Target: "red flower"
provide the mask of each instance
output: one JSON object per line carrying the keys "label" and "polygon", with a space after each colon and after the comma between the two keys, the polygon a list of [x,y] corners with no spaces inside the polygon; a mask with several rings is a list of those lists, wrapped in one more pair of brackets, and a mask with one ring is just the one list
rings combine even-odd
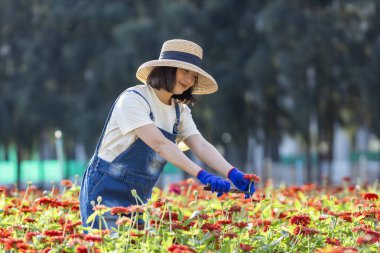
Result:
{"label": "red flower", "polygon": [[11,236],[12,235],[12,231],[10,229],[8,230],[4,228],[0,228],[0,238],[7,238]]}
{"label": "red flower", "polygon": [[364,193],[363,196],[364,199],[369,200],[375,200],[379,199],[379,196],[375,193]]}
{"label": "red flower", "polygon": [[241,207],[239,206],[231,206],[229,210],[227,211],[230,213],[237,212],[241,212]]}
{"label": "red flower", "polygon": [[374,231],[370,229],[364,229],[365,235],[358,238],[357,241],[358,244],[372,244],[376,243],[380,241],[380,232]]}
{"label": "red flower", "polygon": [[319,233],[319,231],[315,229],[307,227],[302,227],[298,226],[293,230],[293,234],[296,235],[300,234],[303,235],[313,235]]}
{"label": "red flower", "polygon": [[343,212],[336,215],[343,220],[344,220],[348,222],[352,222],[352,213],[350,212]]}
{"label": "red flower", "polygon": [[338,239],[334,238],[328,238],[330,237],[326,238],[326,243],[332,245],[336,246],[340,246],[341,244],[341,243]]}
{"label": "red flower", "polygon": [[16,248],[20,251],[18,252],[24,252],[29,249],[29,244],[22,242],[20,242],[16,244]]}
{"label": "red flower", "polygon": [[145,211],[143,207],[139,205],[130,205],[132,206],[128,206],[128,208],[130,213],[143,213]]}
{"label": "red flower", "polygon": [[96,242],[101,242],[99,243],[103,242],[103,238],[97,235],[85,235],[84,238],[85,241]]}
{"label": "red flower", "polygon": [[359,251],[356,248],[352,247],[327,247],[329,248],[322,249],[317,251],[317,253],[356,253]]}
{"label": "red flower", "polygon": [[248,180],[251,181],[256,182],[260,182],[261,180],[262,179],[258,176],[254,174],[245,174],[243,178]]}
{"label": "red flower", "polygon": [[180,195],[181,193],[181,187],[175,184],[171,184],[170,186],[169,184],[169,188],[168,192],[171,193],[175,193],[173,194]]}
{"label": "red flower", "polygon": [[183,245],[178,245],[174,244],[168,248],[169,253],[170,252],[177,253],[195,253],[197,252],[193,249],[187,246]]}
{"label": "red flower", "polygon": [[116,225],[121,226],[119,225],[130,224],[132,223],[132,220],[128,217],[123,217],[119,218],[116,222]]}
{"label": "red flower", "polygon": [[165,202],[164,202],[159,199],[153,203],[153,207],[158,208],[165,205]]}
{"label": "red flower", "polygon": [[270,226],[272,222],[268,220],[263,220],[259,218],[255,220],[254,220],[251,222],[253,226]]}
{"label": "red flower", "polygon": [[72,186],[74,184],[69,180],[61,180],[61,185],[67,187],[68,188]]}
{"label": "red flower", "polygon": [[46,236],[62,236],[63,232],[62,231],[54,230],[47,230],[42,233]]}
{"label": "red flower", "polygon": [[239,245],[241,250],[245,252],[248,252],[254,249],[254,247],[247,244],[240,243]]}
{"label": "red flower", "polygon": [[227,225],[232,223],[232,220],[218,220],[216,223],[220,225]]}
{"label": "red flower", "polygon": [[236,238],[237,236],[237,234],[233,232],[226,232],[224,235],[224,236],[232,239],[232,238]]}
{"label": "red flower", "polygon": [[58,199],[45,197],[41,197],[37,199],[34,201],[40,205],[46,205],[52,207],[58,207],[59,205],[59,201],[56,200]]}
{"label": "red flower", "polygon": [[51,237],[50,238],[50,242],[62,244],[65,239],[65,237],[63,236],[53,236]]}
{"label": "red flower", "polygon": [[51,249],[52,248],[48,247],[44,249],[40,252],[43,253],[48,253]]}
{"label": "red flower", "polygon": [[248,223],[246,222],[235,222],[234,225],[235,226],[238,228],[242,229],[247,227]]}
{"label": "red flower", "polygon": [[75,252],[78,253],[87,253],[88,251],[87,246],[84,246],[82,245],[77,247]]}
{"label": "red flower", "polygon": [[7,190],[7,188],[3,186],[0,186],[0,193],[5,193]]}
{"label": "red flower", "polygon": [[31,241],[33,237],[40,234],[40,232],[27,232],[25,236],[26,240],[27,241]]}
{"label": "red flower", "polygon": [[112,207],[110,211],[111,216],[112,215],[116,215],[127,214],[129,213],[129,209],[126,207],[119,206],[115,207]]}
{"label": "red flower", "polygon": [[27,223],[34,223],[37,221],[34,219],[30,218],[26,218],[23,220]]}
{"label": "red flower", "polygon": [[199,214],[199,217],[205,220],[208,220],[209,218],[210,217],[206,214],[202,213],[203,214]]}
{"label": "red flower", "polygon": [[356,232],[361,231],[365,232],[367,229],[370,229],[370,226],[368,225],[361,225],[363,226],[359,226],[352,229],[352,232]]}
{"label": "red flower", "polygon": [[85,235],[81,233],[77,233],[75,234],[70,234],[68,237],[72,239],[79,238],[79,239],[83,239]]}
{"label": "red flower", "polygon": [[308,226],[310,223],[310,217],[307,215],[296,215],[290,218],[290,222],[291,224],[295,224],[303,226]]}
{"label": "red flower", "polygon": [[221,226],[218,224],[204,223],[206,224],[203,224],[201,228],[204,230],[214,231],[217,230],[221,230]]}
{"label": "red flower", "polygon": [[89,252],[94,253],[99,253],[100,251],[99,249],[95,247],[91,247],[87,248],[87,246],[80,245],[82,246],[78,246],[76,249],[75,253],[85,253]]}

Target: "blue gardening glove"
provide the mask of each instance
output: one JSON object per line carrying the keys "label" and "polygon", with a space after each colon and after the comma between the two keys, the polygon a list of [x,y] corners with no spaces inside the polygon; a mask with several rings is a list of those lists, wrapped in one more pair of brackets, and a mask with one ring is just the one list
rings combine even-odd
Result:
{"label": "blue gardening glove", "polygon": [[197,175],[197,179],[200,180],[201,183],[205,185],[209,185],[211,187],[211,191],[214,192],[218,192],[217,197],[219,197],[223,195],[223,193],[227,193],[230,189],[230,183],[226,180],[225,180],[220,177],[214,175],[202,169],[202,170],[199,171]]}
{"label": "blue gardening glove", "polygon": [[245,194],[245,198],[248,198],[253,195],[254,191],[255,193],[254,183],[249,181],[248,179],[244,179],[244,173],[240,171],[236,168],[232,168],[228,173],[228,174],[227,178],[231,180],[236,187],[240,190],[245,191],[249,191],[249,193]]}

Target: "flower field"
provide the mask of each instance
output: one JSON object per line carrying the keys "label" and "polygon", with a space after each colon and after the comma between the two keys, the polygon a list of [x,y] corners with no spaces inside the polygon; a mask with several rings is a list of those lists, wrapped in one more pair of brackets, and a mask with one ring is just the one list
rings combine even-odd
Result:
{"label": "flower field", "polygon": [[[204,189],[193,180],[189,179],[172,185],[165,192],[155,187],[152,198],[147,205],[109,208],[102,205],[100,197],[94,204],[94,214],[88,221],[90,227],[96,215],[101,221],[105,211],[118,216],[118,227],[114,229],[99,230],[83,227],[80,221],[78,200],[79,186],[67,180],[62,181],[60,187],[56,186],[49,191],[42,192],[30,184],[25,191],[21,191],[0,187],[0,252],[177,252],[348,252],[377,252],[380,245],[380,206],[377,183],[361,187],[353,184],[347,178],[340,186],[332,188],[320,188],[312,184],[300,186],[285,186],[273,187],[271,181],[266,182],[265,187],[258,189],[251,198],[245,199],[243,194],[226,194],[219,198]],[[144,225],[136,226],[138,218],[145,220]],[[137,204],[141,200],[136,196]]]}

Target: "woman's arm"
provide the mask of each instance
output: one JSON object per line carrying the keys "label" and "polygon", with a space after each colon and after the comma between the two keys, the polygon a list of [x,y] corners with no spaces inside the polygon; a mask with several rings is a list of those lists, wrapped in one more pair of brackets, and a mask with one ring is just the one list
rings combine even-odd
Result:
{"label": "woman's arm", "polygon": [[179,149],[176,144],[172,142],[164,136],[158,128],[153,124],[149,124],[138,128],[134,130],[137,136],[145,143],[151,148],[155,151],[167,161],[171,163],[175,166],[196,177],[201,169],[197,164],[192,161],[184,154]]}
{"label": "woman's arm", "polygon": [[230,171],[233,166],[227,162],[214,146],[204,139],[202,135],[196,134],[188,137],[184,142],[198,158],[210,167],[219,172],[227,177],[228,172]]}

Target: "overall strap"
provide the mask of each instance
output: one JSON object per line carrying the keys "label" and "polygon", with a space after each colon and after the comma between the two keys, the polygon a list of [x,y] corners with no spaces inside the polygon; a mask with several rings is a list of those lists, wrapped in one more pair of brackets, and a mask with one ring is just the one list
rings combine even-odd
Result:
{"label": "overall strap", "polygon": [[95,156],[99,155],[98,154],[99,149],[104,135],[110,118],[114,108],[117,102],[120,97],[120,95],[113,104],[109,113],[108,114],[106,121],[103,127],[102,132],[97,144],[95,151]]}
{"label": "overall strap", "polygon": [[135,90],[129,90],[129,92],[133,92],[137,94],[143,98],[146,102],[148,105],[150,109],[150,111],[149,115],[152,121],[156,120],[155,119],[151,109],[151,107],[149,103],[146,99],[142,94]]}
{"label": "overall strap", "polygon": [[149,113],[150,118],[154,121],[154,116],[152,112],[151,108],[147,100],[138,92],[134,90],[129,90],[125,91],[121,94],[119,96],[116,100],[112,106],[110,111],[108,115],[104,126],[100,137],[95,150],[95,154],[97,157],[99,149],[103,138],[109,121],[112,114],[114,108],[117,102],[121,95],[125,92],[133,92],[139,95],[147,102],[150,109],[150,115]]}
{"label": "overall strap", "polygon": [[178,103],[175,103],[176,119],[176,121],[173,127],[173,134],[178,134],[179,127],[180,121],[180,111]]}

